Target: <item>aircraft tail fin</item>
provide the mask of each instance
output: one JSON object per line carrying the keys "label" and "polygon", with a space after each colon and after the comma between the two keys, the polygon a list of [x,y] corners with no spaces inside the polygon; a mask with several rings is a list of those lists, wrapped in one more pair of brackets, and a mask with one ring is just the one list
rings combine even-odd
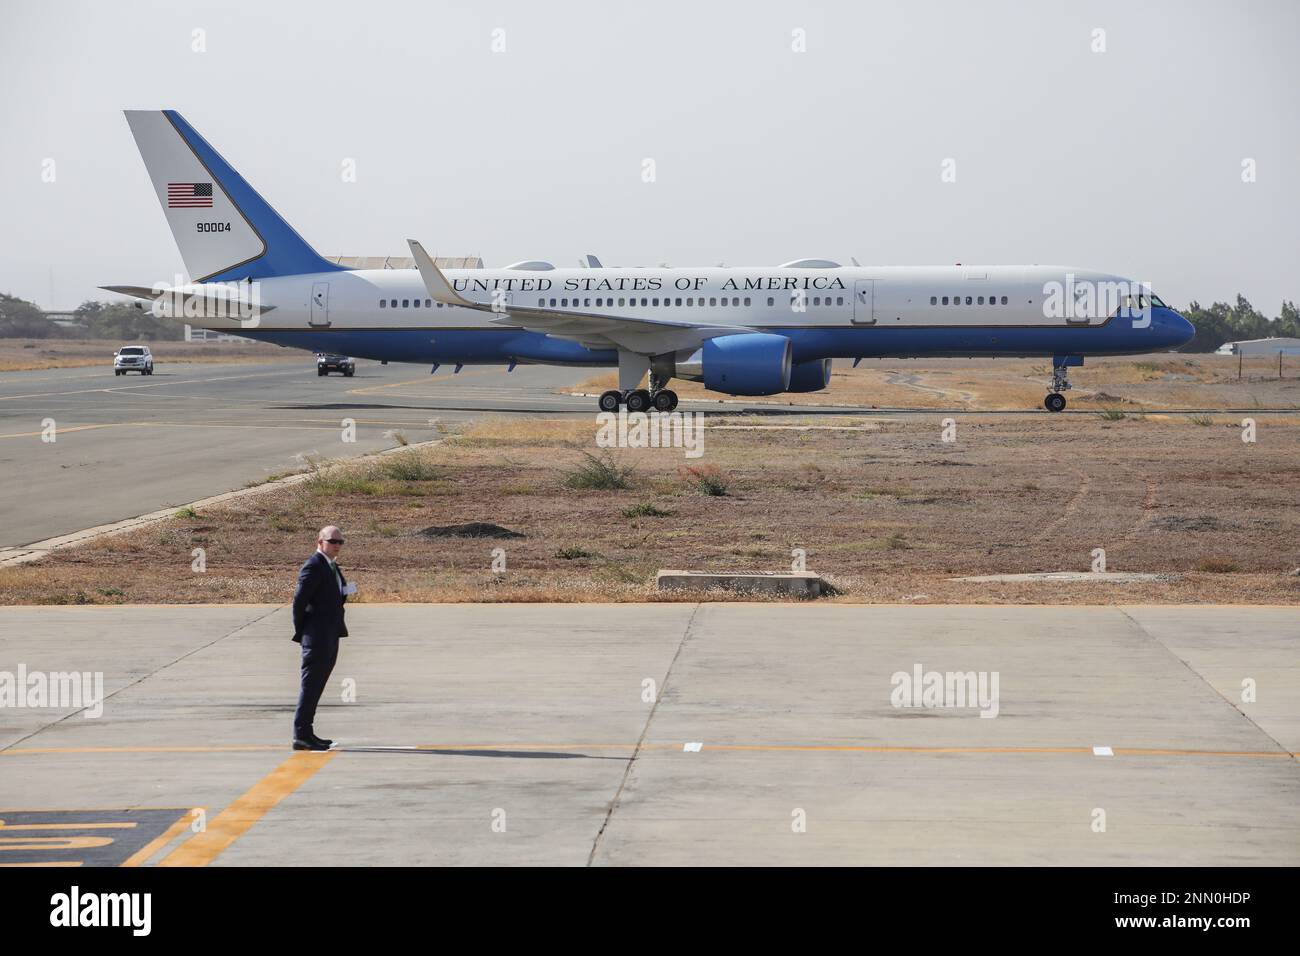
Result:
{"label": "aircraft tail fin", "polygon": [[344,268],[322,258],[175,110],[128,111],[124,112],[186,267],[194,281],[227,281],[333,271]]}

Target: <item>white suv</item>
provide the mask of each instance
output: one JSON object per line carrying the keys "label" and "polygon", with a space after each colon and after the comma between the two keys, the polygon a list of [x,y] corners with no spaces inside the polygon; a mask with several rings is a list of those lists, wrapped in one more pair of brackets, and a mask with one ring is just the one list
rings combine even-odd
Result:
{"label": "white suv", "polygon": [[114,369],[115,375],[122,375],[129,371],[137,371],[144,375],[152,375],[154,367],[153,358],[147,346],[123,346],[114,355]]}

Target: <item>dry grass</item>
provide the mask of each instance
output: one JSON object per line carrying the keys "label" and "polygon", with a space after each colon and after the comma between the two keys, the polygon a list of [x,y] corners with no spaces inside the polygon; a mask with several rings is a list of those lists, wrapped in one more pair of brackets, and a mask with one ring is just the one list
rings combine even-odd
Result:
{"label": "dry grass", "polygon": [[[12,371],[74,367],[100,367],[111,371],[113,354],[122,345],[132,343],[115,340],[57,339],[15,339],[0,339],[0,371]],[[158,342],[148,342],[149,347],[158,365],[168,362],[205,364],[279,362],[286,361],[286,350],[270,344]]]}
{"label": "dry grass", "polygon": [[[56,554],[36,564],[0,569],[0,600],[9,603],[284,602],[291,596],[297,565],[311,552],[316,528],[337,522],[348,536],[342,561],[367,601],[589,601],[696,600],[701,594],[653,591],[654,574],[660,568],[775,571],[790,568],[792,548],[806,549],[809,569],[830,575],[845,601],[937,603],[1039,603],[1158,602],[1300,603],[1294,543],[1300,536],[1300,420],[1262,417],[1258,443],[1244,445],[1233,419],[1203,427],[1178,414],[1105,421],[1098,416],[1042,416],[959,418],[957,443],[942,443],[937,420],[876,421],[874,430],[830,429],[838,420],[806,419],[812,429],[705,429],[704,458],[688,460],[676,449],[618,450],[613,458],[634,472],[623,491],[570,488],[565,480],[594,448],[595,421],[483,421],[443,444],[340,465],[306,481]],[[1105,547],[1110,569],[1169,573],[1168,581],[1127,585],[976,584],[951,581],[958,576],[1087,568],[1095,547]],[[425,537],[423,528],[486,521],[527,535],[516,539]],[[726,495],[703,494],[691,469],[725,477]],[[191,572],[192,551],[206,549],[206,573]],[[495,547],[507,554],[505,574],[490,569]]]}
{"label": "dry grass", "polygon": [[[1300,359],[1283,366],[1285,378],[1278,380],[1276,359],[1246,360],[1241,381],[1237,379],[1237,359],[1228,356],[1164,354],[1087,360],[1086,366],[1069,370],[1073,389],[1067,395],[1072,407],[1223,408],[1300,408]],[[1052,372],[1046,359],[928,359],[923,361],[867,359],[856,369],[837,361],[829,388],[817,393],[748,398],[742,401],[781,405],[806,404],[985,410],[1035,409],[1041,407]],[[699,383],[674,380],[671,386],[684,399],[734,401],[736,397],[708,391]],[[616,372],[594,377],[566,391],[592,394],[616,387]]]}
{"label": "dry grass", "polygon": [[517,447],[592,447],[593,428],[590,421],[569,419],[535,420],[513,416],[484,416],[464,425],[447,439],[447,444],[456,447],[500,448]]}

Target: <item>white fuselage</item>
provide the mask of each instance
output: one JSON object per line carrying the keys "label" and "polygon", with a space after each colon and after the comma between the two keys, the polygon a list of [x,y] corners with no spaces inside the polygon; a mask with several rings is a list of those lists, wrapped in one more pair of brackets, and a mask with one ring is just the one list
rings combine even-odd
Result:
{"label": "white fuselage", "polygon": [[[445,270],[448,278],[464,298],[491,304],[497,296],[506,302],[588,313],[770,329],[850,328],[860,326],[911,328],[958,327],[1084,327],[1105,321],[1106,316],[1046,316],[1045,287],[1054,282],[1127,282],[1119,276],[1052,266],[955,266],[945,267],[731,268],[653,268]],[[440,304],[429,297],[416,269],[344,271],[258,280],[260,304],[275,308],[260,318],[256,328],[287,331],[313,327],[340,330],[499,328],[490,313]],[[234,320],[211,327],[231,329],[241,324]]]}

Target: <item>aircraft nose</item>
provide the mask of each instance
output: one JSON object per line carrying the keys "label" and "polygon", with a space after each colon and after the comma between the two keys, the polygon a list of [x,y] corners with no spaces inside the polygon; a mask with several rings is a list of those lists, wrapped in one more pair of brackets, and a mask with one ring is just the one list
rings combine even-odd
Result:
{"label": "aircraft nose", "polygon": [[1152,315],[1148,318],[1149,332],[1153,333],[1154,341],[1150,343],[1157,349],[1173,349],[1185,344],[1193,338],[1196,332],[1195,328],[1186,318],[1168,307],[1154,307]]}
{"label": "aircraft nose", "polygon": [[1195,336],[1196,330],[1193,324],[1182,315],[1172,310],[1168,310],[1165,319],[1165,324],[1167,328],[1171,347],[1176,347],[1187,343]]}

